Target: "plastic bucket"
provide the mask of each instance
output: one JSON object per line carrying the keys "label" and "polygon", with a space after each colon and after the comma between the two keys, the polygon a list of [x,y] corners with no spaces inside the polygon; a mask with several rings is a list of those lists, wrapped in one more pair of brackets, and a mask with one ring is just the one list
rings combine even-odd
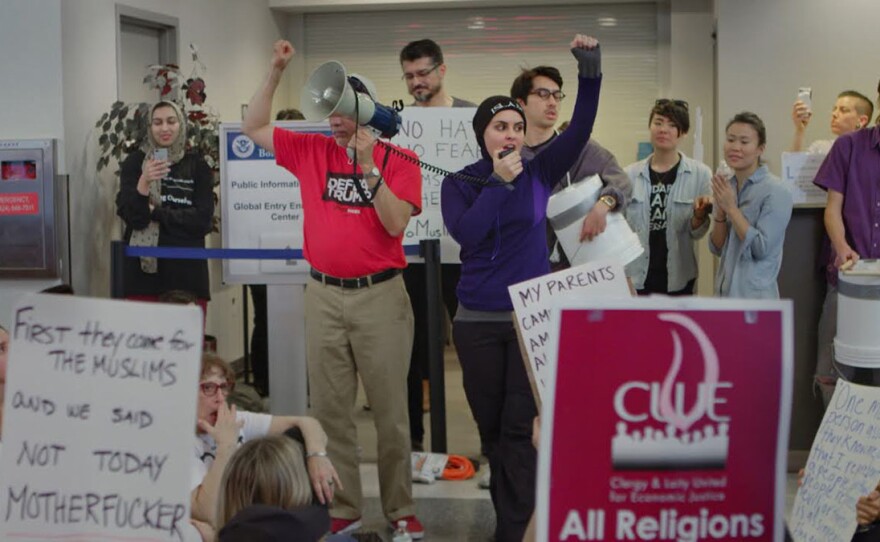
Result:
{"label": "plastic bucket", "polygon": [[609,213],[606,217],[606,230],[591,241],[580,242],[580,237],[583,220],[596,203],[603,185],[599,175],[592,175],[584,180],[573,184],[552,195],[548,201],[547,212],[548,220],[554,230],[564,252],[573,266],[601,260],[616,258],[622,265],[626,265],[642,254],[644,250],[637,236],[631,229],[621,213]]}
{"label": "plastic bucket", "polygon": [[838,307],[837,330],[834,342],[834,353],[836,361],[850,366],[870,368],[880,368],[880,276],[856,275],[839,273],[838,290]]}

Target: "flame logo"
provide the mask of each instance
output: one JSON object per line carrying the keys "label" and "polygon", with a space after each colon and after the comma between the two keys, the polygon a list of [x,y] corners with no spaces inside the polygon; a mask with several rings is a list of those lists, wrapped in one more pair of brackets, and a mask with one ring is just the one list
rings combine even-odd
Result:
{"label": "flame logo", "polygon": [[[661,415],[671,424],[680,430],[685,431],[706,413],[708,405],[706,398],[698,392],[693,408],[687,412],[679,412],[673,407],[672,400],[673,389],[681,368],[683,356],[682,341],[677,330],[672,328],[671,332],[674,348],[673,359],[669,370],[661,386],[659,407]],[[694,320],[680,313],[663,313],[657,316],[662,321],[669,322],[680,326],[690,332],[697,342],[700,348],[704,365],[704,382],[709,389],[717,385],[719,378],[719,363],[717,353],[709,338]]]}

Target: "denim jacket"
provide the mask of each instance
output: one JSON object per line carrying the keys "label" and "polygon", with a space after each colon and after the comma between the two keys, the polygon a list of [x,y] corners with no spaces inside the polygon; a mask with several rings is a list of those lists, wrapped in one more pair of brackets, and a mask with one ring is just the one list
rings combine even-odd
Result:
{"label": "denim jacket", "polygon": [[[721,258],[716,274],[715,287],[716,295],[724,297],[762,299],[779,297],[777,278],[781,265],[785,233],[791,216],[793,203],[791,193],[779,178],[770,173],[766,166],[761,166],[746,181],[737,195],[737,206],[750,224],[744,240],[740,240],[728,218],[728,235],[723,246],[719,249],[710,241],[709,245],[711,252]],[[729,179],[736,194],[738,182],[734,176]]]}
{"label": "denim jacket", "polygon": [[[670,189],[666,209],[667,221],[666,238],[668,250],[667,261],[668,291],[682,290],[697,274],[696,241],[706,234],[711,220],[707,218],[696,231],[691,228],[694,199],[698,196],[711,194],[711,170],[703,164],[680,153],[680,161],[675,180]],[[629,205],[625,210],[626,219],[644,247],[644,253],[625,268],[636,289],[642,289],[647,276],[650,256],[649,232],[650,228],[650,206],[651,186],[649,166],[652,155],[645,159],[627,166],[625,170],[632,182],[633,194]]]}

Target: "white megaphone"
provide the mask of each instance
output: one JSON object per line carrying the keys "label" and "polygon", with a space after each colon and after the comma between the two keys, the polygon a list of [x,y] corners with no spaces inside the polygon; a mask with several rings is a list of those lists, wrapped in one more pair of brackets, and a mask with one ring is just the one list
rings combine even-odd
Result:
{"label": "white megaphone", "polygon": [[[394,109],[375,102],[367,92],[358,92],[353,88],[343,65],[337,61],[328,61],[315,69],[309,77],[303,89],[300,105],[305,118],[310,121],[320,121],[335,113],[355,119],[359,125],[372,127],[383,138],[391,138],[399,132],[402,119]],[[362,84],[360,80],[356,82]]]}

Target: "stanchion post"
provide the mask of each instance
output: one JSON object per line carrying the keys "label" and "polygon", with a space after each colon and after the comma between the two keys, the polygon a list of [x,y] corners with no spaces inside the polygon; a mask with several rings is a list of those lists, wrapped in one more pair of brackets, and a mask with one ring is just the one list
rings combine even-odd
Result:
{"label": "stanchion post", "polygon": [[447,453],[445,398],[444,351],[445,334],[444,332],[445,322],[441,291],[441,263],[439,239],[420,240],[420,256],[425,260],[426,278],[426,294],[428,363],[429,367],[430,399],[431,451],[437,453]]}
{"label": "stanchion post", "polygon": [[253,384],[252,376],[252,364],[248,329],[249,327],[249,304],[248,285],[242,283],[242,288],[243,328],[243,340],[244,352],[243,356],[244,372],[244,383]]}
{"label": "stanchion post", "polygon": [[111,279],[110,291],[112,299],[120,299],[124,298],[124,273],[125,251],[126,245],[124,241],[119,240],[111,241],[110,275]]}

